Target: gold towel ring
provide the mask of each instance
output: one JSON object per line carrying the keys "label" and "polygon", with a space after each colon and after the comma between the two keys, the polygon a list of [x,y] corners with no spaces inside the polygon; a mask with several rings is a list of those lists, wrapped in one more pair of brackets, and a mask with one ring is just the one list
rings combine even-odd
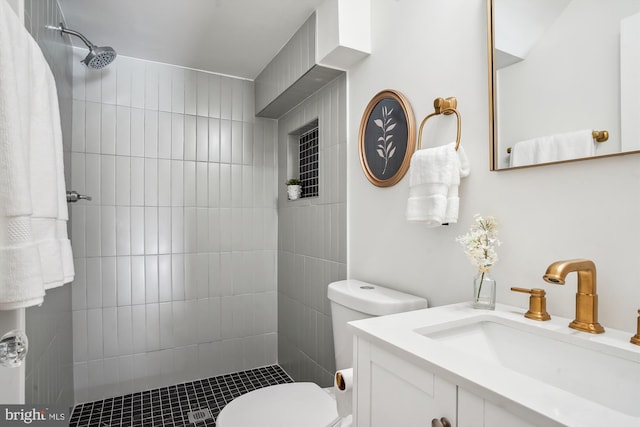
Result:
{"label": "gold towel ring", "polygon": [[455,150],[457,151],[460,145],[461,129],[461,117],[459,113],[456,109],[457,105],[457,99],[454,97],[450,97],[445,99],[441,98],[436,98],[434,101],[434,106],[435,112],[430,114],[423,119],[419,128],[418,144],[417,149],[421,149],[422,132],[425,124],[428,119],[434,116],[442,114],[446,115],[455,114],[457,118],[457,132]]}

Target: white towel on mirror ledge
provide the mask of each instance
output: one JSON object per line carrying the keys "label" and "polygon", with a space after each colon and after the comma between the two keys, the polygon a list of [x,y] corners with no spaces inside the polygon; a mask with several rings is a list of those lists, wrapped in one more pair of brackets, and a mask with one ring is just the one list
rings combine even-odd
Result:
{"label": "white towel on mirror ledge", "polygon": [[562,133],[525,140],[515,143],[512,149],[510,157],[510,166],[513,167],[567,160],[593,156],[595,153],[595,142],[593,138],[591,129],[585,129],[577,131]]}
{"label": "white towel on mirror ledge", "polygon": [[42,303],[45,289],[61,285],[73,279],[73,262],[66,230],[67,210],[62,164],[62,141],[55,81],[40,49],[6,1],[0,0],[0,310],[8,310],[26,307]]}
{"label": "white towel on mirror ledge", "polygon": [[458,196],[458,189],[460,178],[469,175],[469,164],[462,147],[455,151],[455,142],[445,145],[416,151],[412,156],[409,171],[410,180],[409,185],[409,195],[406,213],[407,220],[424,222],[428,227],[435,227],[447,223],[457,223],[459,201]]}

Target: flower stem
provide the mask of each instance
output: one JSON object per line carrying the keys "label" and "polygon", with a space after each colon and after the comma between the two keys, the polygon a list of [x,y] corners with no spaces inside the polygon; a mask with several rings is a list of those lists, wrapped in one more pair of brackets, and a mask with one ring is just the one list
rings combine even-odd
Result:
{"label": "flower stem", "polygon": [[482,271],[482,272],[480,280],[480,284],[478,288],[478,292],[476,298],[476,302],[479,302],[479,300],[483,283],[485,272],[486,271]]}

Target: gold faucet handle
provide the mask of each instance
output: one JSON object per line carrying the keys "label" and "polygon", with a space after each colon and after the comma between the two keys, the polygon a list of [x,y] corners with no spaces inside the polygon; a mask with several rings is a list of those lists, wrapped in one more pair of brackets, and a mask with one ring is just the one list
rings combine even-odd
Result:
{"label": "gold faucet handle", "polygon": [[542,321],[546,321],[552,318],[546,310],[546,291],[538,288],[528,289],[517,287],[511,287],[512,291],[530,294],[529,305],[529,310],[525,313],[525,317],[533,320]]}

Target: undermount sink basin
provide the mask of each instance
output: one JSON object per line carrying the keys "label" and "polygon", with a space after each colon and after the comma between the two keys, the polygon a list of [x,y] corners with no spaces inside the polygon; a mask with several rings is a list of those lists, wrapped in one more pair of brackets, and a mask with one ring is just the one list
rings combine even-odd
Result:
{"label": "undermount sink basin", "polygon": [[[640,405],[637,400],[640,395],[640,353],[624,346],[624,344],[608,345],[606,334],[595,336],[571,330],[557,330],[546,326],[542,323],[534,325],[487,314],[439,324],[414,330],[418,333],[479,362],[501,367],[568,392],[598,404],[633,417],[640,417]],[[483,369],[480,363],[477,369]]]}

